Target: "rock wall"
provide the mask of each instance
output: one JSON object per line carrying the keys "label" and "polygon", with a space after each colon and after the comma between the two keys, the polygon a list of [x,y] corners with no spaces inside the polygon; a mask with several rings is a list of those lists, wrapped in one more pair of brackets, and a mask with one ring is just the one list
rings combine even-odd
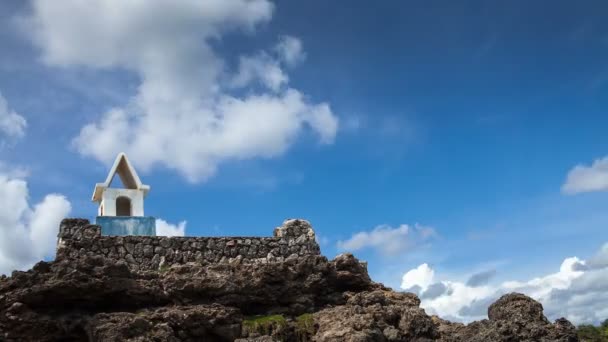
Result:
{"label": "rock wall", "polygon": [[191,262],[225,263],[238,264],[280,262],[309,255],[320,255],[320,249],[315,239],[315,234],[309,222],[297,219],[285,221],[282,226],[275,228],[273,237],[172,237],[150,236],[102,236],[100,226],[91,224],[87,219],[64,219],[61,223],[59,233],[56,260],[77,259],[98,255],[118,261],[122,260],[135,270],[158,269]]}

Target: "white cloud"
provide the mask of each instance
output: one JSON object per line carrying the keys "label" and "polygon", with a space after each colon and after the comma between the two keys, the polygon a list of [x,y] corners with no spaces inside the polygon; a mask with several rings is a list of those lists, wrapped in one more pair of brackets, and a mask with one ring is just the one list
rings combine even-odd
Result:
{"label": "white cloud", "polygon": [[[596,263],[594,267],[589,266],[591,260],[603,260],[605,251],[608,247],[607,243],[596,256],[588,261],[580,260],[575,257],[566,258],[561,265],[559,271],[525,281],[507,281],[497,285],[483,284],[476,284],[469,286],[463,281],[435,280],[435,271],[425,263],[405,273],[403,277],[402,289],[420,293],[422,302],[421,306],[430,313],[466,322],[486,318],[488,306],[502,295],[511,292],[521,292],[541,302],[545,310],[545,314],[551,319],[566,317],[576,324],[585,323],[598,323],[608,317],[608,264]],[[425,292],[435,287],[440,288],[436,284],[441,284],[442,293],[431,296],[425,296]]]}
{"label": "white cloud", "polygon": [[407,272],[403,275],[401,287],[404,289],[409,289],[418,286],[421,290],[425,290],[433,283],[434,279],[434,270],[425,263],[418,266],[418,267]]}
{"label": "white cloud", "polygon": [[282,60],[289,66],[293,66],[303,61],[306,56],[303,50],[303,46],[301,40],[295,37],[289,36],[282,36],[279,42],[275,48],[279,55]]}
{"label": "white cloud", "polygon": [[25,133],[25,129],[27,125],[25,118],[13,110],[10,109],[6,100],[0,92],[0,132],[10,138],[18,138],[22,137]]}
{"label": "white cloud", "polygon": [[327,103],[313,103],[300,91],[289,86],[289,77],[283,69],[283,64],[290,65],[303,56],[300,40],[284,36],[270,52],[263,51],[241,57],[237,70],[231,71],[224,59],[217,54],[210,42],[218,40],[228,31],[254,31],[257,25],[270,21],[274,6],[268,0],[240,0],[184,1],[158,0],[153,7],[146,2],[126,2],[121,0],[69,1],[54,1],[34,0],[30,15],[21,21],[43,52],[43,59],[48,65],[65,67],[80,66],[99,69],[123,69],[137,74],[142,81],[137,91],[126,106],[111,109],[101,115],[100,119],[84,126],[72,144],[82,154],[110,164],[118,151],[125,151],[141,169],[147,170],[155,166],[162,166],[176,170],[193,182],[205,180],[214,174],[218,165],[225,161],[254,158],[270,158],[282,155],[307,128],[316,133],[322,143],[333,143],[338,127],[338,120]]}
{"label": "white cloud", "polygon": [[388,225],[379,225],[369,232],[365,231],[356,233],[349,239],[345,241],[338,241],[338,249],[354,252],[366,248],[373,248],[382,253],[388,255],[393,255],[407,251],[417,242],[421,242],[427,240],[436,234],[433,228],[422,226],[417,224],[412,227],[404,224],[394,228]]}
{"label": "white cloud", "polygon": [[0,175],[3,175],[8,178],[21,178],[19,179],[25,178],[29,175],[29,171],[25,168],[21,167],[16,167],[8,164],[0,160]]}
{"label": "white cloud", "polygon": [[275,92],[280,91],[282,86],[286,85],[288,82],[288,77],[281,68],[281,67],[278,61],[265,53],[261,53],[255,56],[242,56],[240,60],[238,73],[234,77],[230,83],[231,86],[237,88],[244,87],[250,85],[253,81],[258,80],[266,87]]}
{"label": "white cloud", "polygon": [[467,281],[466,284],[468,286],[475,287],[486,284],[490,281],[491,278],[495,276],[496,272],[496,270],[492,269],[493,270],[488,270],[473,274]]}
{"label": "white cloud", "polygon": [[608,190],[608,156],[600,159],[596,159],[591,166],[578,165],[569,171],[566,181],[562,186],[562,192],[566,194],[575,194],[584,192],[603,191]]}
{"label": "white cloud", "polygon": [[186,221],[182,221],[176,225],[167,222],[161,219],[156,219],[156,232],[157,236],[184,236],[187,222]]}
{"label": "white cloud", "polygon": [[252,56],[241,56],[239,60],[239,66],[238,71],[229,82],[229,86],[236,88],[240,88],[248,86],[257,81],[270,90],[274,92],[278,92],[289,83],[289,77],[282,68],[282,62],[289,66],[294,66],[304,59],[303,47],[300,40],[294,37],[288,36],[283,36],[275,46],[273,50],[276,54],[272,55],[263,51]]}
{"label": "white cloud", "polygon": [[15,269],[29,269],[34,263],[54,254],[58,230],[60,221],[67,216],[71,209],[71,205],[64,196],[53,194],[48,195],[39,203],[32,208],[28,202],[28,188],[25,180],[13,177],[7,174],[1,173],[0,180],[0,234],[0,274],[9,273]]}
{"label": "white cloud", "polygon": [[593,257],[588,260],[585,264],[586,267],[590,269],[595,269],[608,268],[608,242],[601,247],[601,248],[599,252]]}

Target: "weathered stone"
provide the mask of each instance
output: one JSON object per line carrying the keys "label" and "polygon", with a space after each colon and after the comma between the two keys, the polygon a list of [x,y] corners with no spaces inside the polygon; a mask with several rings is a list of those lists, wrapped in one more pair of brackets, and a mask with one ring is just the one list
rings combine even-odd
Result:
{"label": "weathered stone", "polygon": [[159,244],[162,248],[166,248],[170,247],[171,243],[171,241],[167,238],[161,238],[159,242]]}
{"label": "weathered stone", "polygon": [[216,254],[212,251],[210,250],[206,250],[204,254],[205,261],[206,260],[211,261],[215,260],[215,258]]}
{"label": "weathered stone", "polygon": [[291,261],[297,261],[298,257],[299,258],[298,254],[292,254],[288,256],[285,260],[286,262]]}
{"label": "weathered stone", "polygon": [[131,254],[127,254],[125,257],[125,261],[129,263],[130,264],[137,264],[136,260],[134,258]]}
{"label": "weathered stone", "polygon": [[136,244],[133,250],[133,252],[132,254],[136,257],[141,257],[143,254],[143,245],[141,242]]}
{"label": "weathered stone", "polygon": [[181,251],[177,250],[175,250],[173,254],[173,260],[176,262],[180,262],[182,260],[183,256]]}
{"label": "weathered stone", "polygon": [[275,257],[273,253],[271,252],[269,252],[266,257],[266,258],[269,262],[274,261]]}
{"label": "weathered stone", "polygon": [[307,242],[308,240],[308,236],[306,235],[300,235],[295,239],[295,243],[298,244],[303,244]]}
{"label": "weathered stone", "polygon": [[143,255],[146,257],[152,257],[154,253],[153,247],[150,245],[147,245],[143,246]]}
{"label": "weathered stone", "polygon": [[[295,315],[316,309],[314,326],[320,328],[308,334],[308,340],[327,341],[383,340],[394,341],[506,341],[527,340],[572,341],[574,327],[566,319],[550,323],[544,318],[541,305],[524,296],[513,294],[501,299],[491,306],[488,320],[475,323],[470,327],[430,318],[419,308],[418,298],[396,294],[371,281],[367,275],[367,265],[348,254],[341,255],[331,262],[321,256],[314,232],[308,223],[302,220],[288,220],[275,231],[274,237],[209,237],[205,238],[132,236],[120,237],[99,236],[97,226],[61,224],[56,264],[71,265],[105,254],[111,259],[99,264],[93,273],[76,273],[68,279],[73,283],[89,278],[91,289],[104,291],[105,296],[132,296],[132,302],[157,311],[167,302],[178,307],[188,303],[218,302],[240,308],[261,308],[270,312],[286,312]],[[117,264],[121,259],[127,262],[125,268],[134,274],[127,276],[113,275],[98,279],[103,265]],[[198,340],[181,328],[182,320],[179,326],[171,326],[168,331],[174,331],[178,339]],[[54,273],[54,266],[35,270],[37,276]],[[77,267],[67,266],[62,269],[63,275],[83,271]],[[24,312],[36,309],[30,300],[17,301],[28,304]],[[346,319],[335,324],[329,321],[340,314]],[[22,319],[18,314],[8,313],[12,322]],[[86,290],[68,291],[75,296],[86,294]],[[2,292],[4,279],[0,276],[0,295],[5,296]],[[162,330],[166,323],[149,325]],[[0,310],[3,304],[12,302],[0,297]],[[275,336],[277,340],[294,340],[284,336]],[[335,309],[326,315],[320,313],[329,309]],[[15,273],[15,279],[23,277],[22,273]],[[72,298],[69,303],[80,303]],[[104,286],[117,286],[110,290]],[[0,329],[3,317],[0,313]],[[117,302],[124,302],[122,297]]]}
{"label": "weathered stone", "polygon": [[125,243],[124,246],[128,253],[131,254],[133,253],[134,249],[134,245],[131,243]]}
{"label": "weathered stone", "polygon": [[156,254],[157,255],[154,255],[150,263],[150,268],[154,269],[158,269],[160,262],[160,255]]}

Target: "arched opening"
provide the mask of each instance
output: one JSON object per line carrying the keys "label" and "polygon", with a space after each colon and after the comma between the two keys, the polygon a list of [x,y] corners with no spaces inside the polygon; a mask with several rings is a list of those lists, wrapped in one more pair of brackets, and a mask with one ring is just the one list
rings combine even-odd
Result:
{"label": "arched opening", "polygon": [[116,216],[131,216],[131,200],[127,197],[121,196],[116,198]]}

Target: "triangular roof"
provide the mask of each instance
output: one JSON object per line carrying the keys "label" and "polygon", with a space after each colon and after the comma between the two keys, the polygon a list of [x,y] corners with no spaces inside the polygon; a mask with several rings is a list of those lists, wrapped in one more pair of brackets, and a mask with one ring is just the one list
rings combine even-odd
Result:
{"label": "triangular roof", "polygon": [[118,173],[119,176],[126,189],[135,189],[144,191],[144,197],[151,187],[142,183],[135,170],[129,161],[125,153],[121,152],[117,156],[113,165],[104,183],[98,183],[96,184],[92,198],[93,202],[100,202],[103,191],[107,188],[109,188],[115,175]]}

